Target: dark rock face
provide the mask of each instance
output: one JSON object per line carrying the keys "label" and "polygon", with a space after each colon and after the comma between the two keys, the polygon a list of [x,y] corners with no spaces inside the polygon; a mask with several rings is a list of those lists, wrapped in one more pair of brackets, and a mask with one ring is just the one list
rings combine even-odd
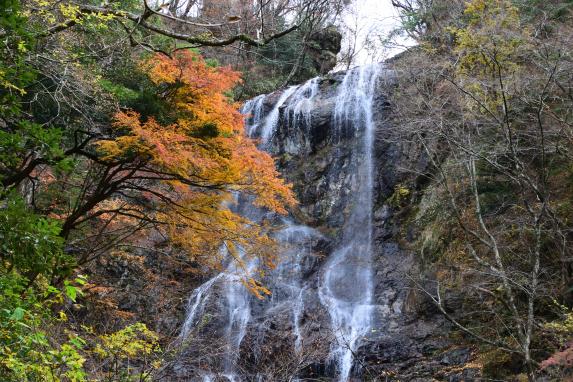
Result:
{"label": "dark rock face", "polygon": [[[356,147],[363,137],[363,132],[351,129],[337,129],[333,121],[338,91],[346,73],[336,73],[318,80],[308,120],[290,124],[288,104],[279,109],[278,123],[265,147],[276,157],[282,175],[293,185],[300,204],[291,215],[297,225],[307,227],[294,232],[294,237],[305,251],[297,255],[300,293],[295,300],[285,280],[293,269],[287,268],[269,275],[265,282],[273,293],[270,300],[257,301],[252,298],[249,306],[249,320],[239,347],[234,350],[237,364],[233,371],[246,381],[326,380],[336,380],[336,372],[329,356],[335,336],[329,313],[321,300],[319,291],[328,259],[343,240],[343,228],[353,208],[353,195],[358,190],[356,168],[364,158],[356,157]],[[428,162],[421,147],[397,138],[396,127],[390,119],[388,99],[395,86],[393,71],[384,69],[375,89],[372,118],[375,126],[373,200],[373,323],[369,332],[360,339],[350,374],[350,381],[470,381],[479,377],[479,370],[464,366],[474,358],[471,349],[455,347],[447,337],[451,328],[424,293],[419,292],[409,276],[421,272],[420,260],[408,247],[416,234],[409,230],[406,217],[394,196],[398,187],[407,184],[423,187],[422,174],[428,171]],[[183,358],[176,366],[174,380],[204,380],[205,370],[217,381],[225,367],[227,326],[227,315],[208,314],[191,338],[191,346],[182,352]],[[230,311],[224,296],[225,285],[213,287],[204,310],[214,312]],[[279,91],[265,97],[261,106],[263,115],[271,113],[283,93]],[[345,296],[345,288],[355,287],[341,282],[337,292]],[[293,320],[293,304],[300,305],[298,320]],[[416,175],[399,170],[413,167]]]}
{"label": "dark rock face", "polygon": [[336,66],[336,57],[341,49],[342,34],[334,26],[330,26],[311,35],[307,44],[307,49],[314,65],[315,69],[321,74],[326,74]]}
{"label": "dark rock face", "polygon": [[[415,166],[418,175],[428,171],[428,162],[421,147],[394,139],[396,127],[388,120],[389,106],[386,100],[394,85],[393,73],[387,70],[380,84],[374,101],[374,116],[376,127],[375,155],[376,161],[374,198],[375,202],[374,221],[375,325],[358,350],[352,374],[355,381],[370,380],[426,381],[431,380],[466,381],[479,377],[478,369],[464,367],[472,358],[471,349],[455,348],[447,338],[451,328],[426,296],[416,291],[408,275],[417,272],[419,266],[415,254],[406,249],[408,243],[400,242],[404,228],[399,209],[389,201],[397,186],[403,183],[419,183],[415,176],[401,172],[399,168]],[[324,233],[326,238],[322,249],[333,246],[341,239],[339,230],[347,216],[349,195],[353,192],[353,174],[349,165],[350,153],[359,137],[350,132],[337,141],[333,133],[332,117],[334,113],[336,90],[342,79],[343,72],[319,80],[319,93],[314,99],[310,126],[288,124],[281,120],[271,142],[271,151],[277,158],[282,173],[293,185],[300,202],[299,210],[295,212],[296,218]],[[313,290],[305,294],[304,310],[301,323],[301,330],[314,350],[308,357],[310,361],[299,375],[301,378],[332,377],[326,358],[330,336],[328,316]],[[260,364],[278,362],[275,354],[285,354],[285,345],[292,341],[292,328],[286,312],[278,310],[275,315],[266,315],[262,325],[273,330],[265,330],[265,338],[257,337],[257,333],[250,333],[242,348],[246,354],[255,338],[266,347],[263,358],[251,364],[251,370],[261,372]],[[314,262],[305,275],[311,286],[318,288],[322,260]],[[269,110],[278,94],[268,98]]]}

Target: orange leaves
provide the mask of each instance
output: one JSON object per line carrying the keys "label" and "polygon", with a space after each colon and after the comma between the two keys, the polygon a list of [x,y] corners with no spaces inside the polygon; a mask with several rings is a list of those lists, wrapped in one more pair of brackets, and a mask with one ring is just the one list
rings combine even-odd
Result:
{"label": "orange leaves", "polygon": [[286,214],[285,204],[291,206],[296,204],[290,185],[285,184],[283,180],[279,178],[279,174],[274,165],[274,161],[270,155],[257,149],[253,140],[249,139],[245,139],[239,147],[234,151],[236,164],[241,167],[243,175],[244,188],[256,196],[255,205],[260,207],[264,207],[282,214]]}
{"label": "orange leaves", "polygon": [[263,300],[265,296],[269,296],[272,294],[270,290],[259,283],[259,282],[252,278],[248,278],[242,281],[242,282],[245,287],[259,299]]}
{"label": "orange leaves", "polygon": [[239,82],[240,78],[240,74],[234,71],[229,68],[211,67],[206,64],[201,56],[188,50],[185,50],[174,53],[173,59],[162,54],[156,54],[150,59],[143,62],[142,66],[148,73],[152,81],[158,84],[163,82],[171,84],[179,82],[192,89],[197,89],[196,94],[200,91],[206,94],[222,93],[229,90]]}
{"label": "orange leaves", "polygon": [[[161,90],[161,96],[171,104],[174,123],[164,125],[152,118],[144,120],[134,111],[117,112],[113,127],[122,135],[112,140],[103,140],[97,144],[103,160],[111,164],[129,161],[144,163],[143,167],[134,172],[129,182],[132,191],[135,186],[140,195],[130,198],[151,211],[142,211],[140,206],[134,209],[171,238],[173,245],[186,250],[196,261],[215,268],[221,261],[221,246],[227,247],[227,252],[235,257],[240,267],[242,259],[234,253],[240,248],[250,256],[259,256],[264,267],[272,267],[275,259],[274,243],[267,235],[268,230],[233,212],[230,207],[236,192],[250,195],[255,205],[285,215],[286,207],[296,203],[290,186],[281,180],[270,155],[257,149],[255,142],[245,135],[243,118],[237,107],[226,95],[240,80],[238,73],[226,68],[214,68],[207,66],[201,57],[191,52],[179,52],[172,58],[157,54],[141,64],[148,72],[151,79]],[[262,296],[267,292],[254,280],[246,281],[246,286]]]}
{"label": "orange leaves", "polygon": [[187,114],[179,123],[181,127],[189,131],[200,130],[207,123],[215,124],[221,135],[228,135],[241,132],[242,117],[236,108],[224,94],[240,82],[240,76],[238,72],[233,71],[229,68],[217,68],[209,67],[199,55],[188,51],[176,52],[173,58],[158,54],[143,63],[143,68],[148,71],[150,78],[155,84],[168,86],[167,96],[178,109]]}
{"label": "orange leaves", "polygon": [[[286,213],[284,206],[295,204],[290,187],[280,179],[272,158],[267,154],[257,149],[255,142],[244,135],[244,121],[236,106],[230,103],[224,92],[229,91],[239,80],[239,74],[228,69],[208,67],[200,56],[187,51],[178,53],[173,59],[159,54],[143,63],[154,83],[172,85],[175,90],[168,96],[177,110],[177,122],[165,127],[152,118],[142,123],[139,115],[132,111],[116,113],[114,127],[128,131],[128,134],[112,140],[100,141],[98,145],[106,160],[131,155],[149,155],[152,164],[163,171],[177,175],[180,179],[171,181],[172,186],[179,187],[178,182],[219,189],[241,191],[254,195],[256,205],[281,213]],[[206,126],[211,130],[209,134],[205,133]]]}
{"label": "orange leaves", "polygon": [[140,156],[151,151],[151,147],[145,139],[146,134],[143,128],[139,122],[139,115],[134,112],[122,113],[124,112],[115,113],[115,119],[114,126],[129,128],[131,134],[121,136],[113,140],[101,140],[96,143],[102,154],[102,159],[110,161],[129,155]]}

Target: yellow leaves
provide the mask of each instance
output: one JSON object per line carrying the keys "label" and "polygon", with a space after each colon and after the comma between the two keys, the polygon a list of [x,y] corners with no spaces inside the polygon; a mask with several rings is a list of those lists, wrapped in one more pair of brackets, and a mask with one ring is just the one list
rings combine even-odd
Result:
{"label": "yellow leaves", "polygon": [[471,0],[465,8],[466,26],[447,28],[455,36],[456,42],[455,51],[458,55],[457,65],[455,69],[458,84],[463,88],[466,96],[463,105],[470,114],[467,118],[472,118],[475,113],[480,114],[503,113],[503,98],[507,100],[512,97],[507,90],[514,88],[514,80],[519,77],[522,70],[523,57],[526,53],[530,43],[530,31],[521,25],[518,10],[510,0]]}
{"label": "yellow leaves", "polygon": [[224,244],[232,257],[239,261],[238,247],[242,248],[251,254],[263,254],[259,247],[269,242],[261,229],[247,219],[233,212],[223,204],[224,193],[188,192],[178,200],[179,206],[166,207],[160,219],[169,223],[169,229],[168,233],[174,244],[183,248],[196,260],[214,267],[223,260],[224,253],[220,252],[219,247]]}
{"label": "yellow leaves", "polygon": [[17,48],[20,53],[24,53],[27,52],[28,48],[27,50],[26,43],[23,41],[19,41],[17,45]]}
{"label": "yellow leaves", "polygon": [[137,153],[139,154],[150,150],[144,146],[136,136],[125,136],[112,140],[101,140],[96,143],[96,145],[101,153],[103,154],[102,159],[106,161],[112,161],[130,153]]}
{"label": "yellow leaves", "polygon": [[103,335],[99,337],[100,341],[95,347],[94,352],[102,358],[113,357],[121,359],[126,359],[150,354],[159,351],[158,337],[156,333],[148,329],[144,323],[136,323],[114,333],[107,335]]}
{"label": "yellow leaves", "polygon": [[35,11],[28,15],[41,19],[41,22],[44,26],[52,24],[58,24],[62,25],[68,21],[72,21],[79,24],[83,23],[81,12],[79,6],[72,4],[65,4],[61,3],[56,5],[51,1],[39,0],[32,0],[32,4],[34,4]]}
{"label": "yellow leaves", "polygon": [[259,282],[252,278],[248,278],[244,280],[243,281],[243,285],[256,297],[261,300],[265,298],[265,296],[269,296],[272,294],[269,289],[268,289],[261,284]]}
{"label": "yellow leaves", "polygon": [[520,25],[518,9],[508,0],[472,0],[466,5],[465,14],[468,18],[468,25],[463,28],[447,28],[455,36],[457,45],[456,50],[460,55],[460,69],[464,74],[475,71],[485,74],[495,74],[501,68],[505,73],[517,69],[517,57],[521,48],[527,39],[528,31]]}
{"label": "yellow leaves", "polygon": [[[109,14],[105,14],[99,12],[95,13],[91,13],[87,15],[87,19],[96,22],[95,26],[101,29],[105,29],[106,28],[108,23],[117,18],[118,16],[115,15],[110,13]],[[83,16],[86,17],[86,15]]]}
{"label": "yellow leaves", "polygon": [[58,320],[62,322],[67,322],[68,320],[68,318],[64,311],[59,311],[59,315]]}
{"label": "yellow leaves", "polygon": [[72,20],[78,22],[79,22],[80,9],[79,6],[78,6],[71,4],[60,4],[60,11],[62,16],[67,20]]}
{"label": "yellow leaves", "polygon": [[569,339],[573,333],[573,309],[570,309],[555,300],[553,302],[555,306],[559,312],[561,316],[561,320],[557,320],[545,323],[544,328],[549,330],[564,337],[564,338]]}
{"label": "yellow leaves", "polygon": [[35,16],[33,17],[38,18],[44,23],[47,24],[52,24],[57,22],[57,14],[53,11],[51,7],[53,6],[52,2],[44,0],[32,0],[31,4],[36,6],[32,7],[36,9],[32,12],[28,9],[26,9],[26,16],[29,17]]}
{"label": "yellow leaves", "polygon": [[479,18],[479,15],[483,13],[485,10],[488,1],[486,0],[475,0],[467,3],[466,8],[464,12],[464,14],[469,16],[473,18]]}
{"label": "yellow leaves", "polygon": [[410,190],[406,187],[401,184],[397,184],[394,188],[394,193],[390,197],[388,200],[391,204],[397,207],[399,207],[410,195]]}
{"label": "yellow leaves", "polygon": [[[43,0],[31,0],[31,6],[27,8],[27,16],[32,18],[40,23],[43,27],[48,29],[60,26],[64,26],[68,23],[72,22],[74,24],[83,25],[87,24],[100,30],[107,28],[110,21],[114,20],[117,16],[111,13],[107,14],[96,12],[84,13],[79,6],[72,3],[65,3],[53,4],[56,2]],[[28,10],[33,8],[33,11]]]}
{"label": "yellow leaves", "polygon": [[20,95],[25,95],[26,91],[23,89],[18,87],[7,80],[6,81],[6,76],[5,71],[4,71],[0,69],[0,87],[5,87],[3,88],[14,90],[20,93]]}
{"label": "yellow leaves", "polygon": [[519,12],[516,6],[508,0],[471,0],[466,6],[464,13],[469,19],[470,25],[476,25],[481,24],[490,26],[507,27],[519,25]]}

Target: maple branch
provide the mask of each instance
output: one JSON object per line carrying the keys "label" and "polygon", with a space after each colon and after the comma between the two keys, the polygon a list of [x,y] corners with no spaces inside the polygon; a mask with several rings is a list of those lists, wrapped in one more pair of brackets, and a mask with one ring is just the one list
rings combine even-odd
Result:
{"label": "maple branch", "polygon": [[30,175],[39,165],[55,163],[65,158],[76,154],[80,154],[87,145],[95,136],[90,135],[82,141],[78,143],[73,147],[67,150],[61,155],[51,158],[42,157],[32,158],[32,155],[25,159],[19,168],[11,174],[7,174],[0,183],[4,188],[7,188],[15,186],[30,176]]}

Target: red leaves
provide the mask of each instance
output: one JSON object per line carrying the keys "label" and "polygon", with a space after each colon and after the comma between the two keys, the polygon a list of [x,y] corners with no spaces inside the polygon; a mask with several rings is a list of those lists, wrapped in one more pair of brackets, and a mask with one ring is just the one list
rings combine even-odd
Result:
{"label": "red leaves", "polygon": [[540,368],[542,370],[552,366],[557,366],[567,368],[573,367],[573,342],[569,341],[566,345],[566,348],[562,351],[556,352],[549,358],[540,363]]}

